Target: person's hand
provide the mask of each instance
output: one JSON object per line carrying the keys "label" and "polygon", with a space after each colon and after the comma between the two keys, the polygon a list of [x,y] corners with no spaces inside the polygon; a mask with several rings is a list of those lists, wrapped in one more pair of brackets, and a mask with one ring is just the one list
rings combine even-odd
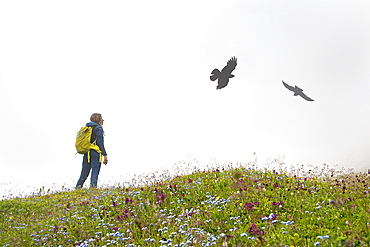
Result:
{"label": "person's hand", "polygon": [[108,161],[107,156],[102,156],[104,157],[103,164],[107,165]]}

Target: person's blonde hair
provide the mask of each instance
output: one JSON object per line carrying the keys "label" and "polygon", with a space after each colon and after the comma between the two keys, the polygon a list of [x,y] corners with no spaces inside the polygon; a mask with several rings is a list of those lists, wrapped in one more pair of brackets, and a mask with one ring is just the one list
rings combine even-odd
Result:
{"label": "person's blonde hair", "polygon": [[97,113],[95,113],[91,115],[90,120],[92,122],[94,122],[98,124],[99,126],[100,124],[100,122],[102,118],[101,114]]}

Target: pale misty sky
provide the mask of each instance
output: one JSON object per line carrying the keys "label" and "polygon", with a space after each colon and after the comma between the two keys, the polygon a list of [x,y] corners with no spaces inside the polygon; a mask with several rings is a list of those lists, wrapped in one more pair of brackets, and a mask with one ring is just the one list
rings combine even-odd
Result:
{"label": "pale misty sky", "polygon": [[[0,113],[1,117],[0,128],[0,181],[7,183],[37,186],[66,183],[69,187],[75,186],[81,171],[82,155],[75,155],[75,139],[77,131],[88,122],[91,114],[97,112],[102,114],[104,119],[105,141],[109,164],[101,169],[98,185],[137,173],[160,170],[190,157],[205,166],[213,160],[220,164],[252,161],[254,151],[261,166],[269,159],[285,156],[284,162],[289,166],[299,164],[320,165],[324,163],[358,169],[370,169],[370,3],[366,1],[214,1],[88,1],[1,1],[0,6]],[[227,87],[216,91],[217,83],[209,80],[210,73],[214,68],[222,69],[233,55],[237,58],[238,64]],[[298,85],[314,102],[306,101],[284,87],[281,80],[291,85]]]}

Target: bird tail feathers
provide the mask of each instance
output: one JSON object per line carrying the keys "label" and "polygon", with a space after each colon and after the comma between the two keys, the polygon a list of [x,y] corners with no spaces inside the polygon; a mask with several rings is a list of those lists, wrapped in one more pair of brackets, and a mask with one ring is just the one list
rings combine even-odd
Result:
{"label": "bird tail feathers", "polygon": [[218,69],[215,69],[210,73],[214,75],[209,76],[211,77],[209,78],[213,81],[214,81],[219,78],[219,74],[221,73]]}
{"label": "bird tail feathers", "polygon": [[214,81],[218,79],[219,77],[216,75],[211,75],[210,78],[211,81]]}

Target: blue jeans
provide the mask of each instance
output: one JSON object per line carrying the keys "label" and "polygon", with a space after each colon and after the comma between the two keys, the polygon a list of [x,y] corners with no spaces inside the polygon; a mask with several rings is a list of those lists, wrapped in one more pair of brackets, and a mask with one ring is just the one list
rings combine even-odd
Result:
{"label": "blue jeans", "polygon": [[100,161],[99,163],[100,154],[94,150],[90,150],[90,163],[88,163],[87,154],[84,154],[83,158],[81,175],[77,183],[76,188],[82,188],[85,181],[89,175],[91,169],[92,169],[90,187],[97,187],[98,176],[100,171],[101,165]]}

